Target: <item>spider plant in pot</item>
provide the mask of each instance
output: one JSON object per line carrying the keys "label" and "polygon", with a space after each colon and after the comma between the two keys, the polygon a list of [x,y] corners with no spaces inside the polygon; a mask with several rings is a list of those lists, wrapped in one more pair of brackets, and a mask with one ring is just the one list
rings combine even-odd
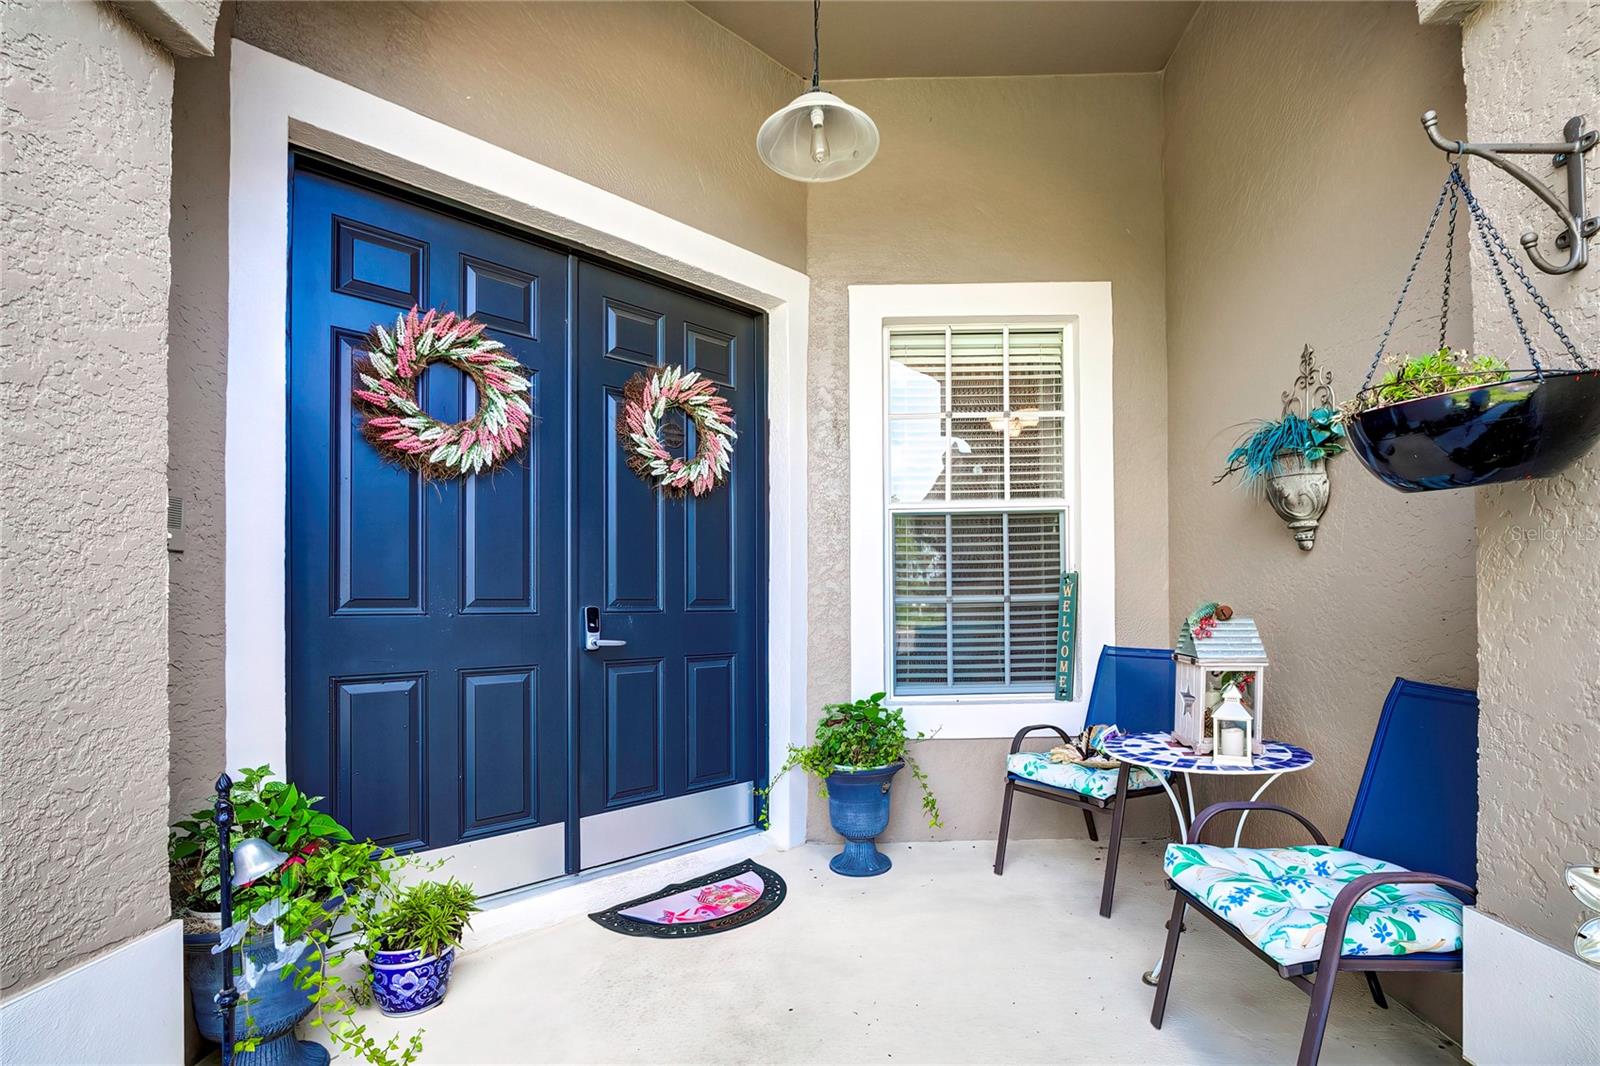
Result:
{"label": "spider plant in pot", "polygon": [[1262,420],[1238,441],[1227,457],[1225,470],[1213,480],[1215,485],[1237,473],[1244,488],[1261,493],[1288,526],[1301,550],[1312,550],[1319,525],[1329,503],[1330,488],[1325,462],[1346,450],[1346,432],[1340,412],[1335,407],[1323,406],[1311,409],[1304,417],[1290,409],[1278,421]]}
{"label": "spider plant in pot", "polygon": [[841,875],[862,877],[879,875],[889,870],[892,861],[875,848],[875,839],[889,824],[892,779],[902,768],[909,767],[922,792],[922,808],[931,828],[941,826],[937,803],[924,772],[907,751],[908,740],[927,738],[925,733],[908,734],[902,710],[884,706],[885,693],[879,691],[864,699],[824,706],[812,745],[790,748],[785,762],[765,789],[760,790],[764,802],[760,822],[767,825],[766,796],[783,776],[797,767],[820,780],[820,794],[828,799],[831,825],[847,841],[842,851],[830,860],[830,868]]}
{"label": "spider plant in pot", "polygon": [[415,1015],[438,1005],[446,995],[455,955],[473,915],[480,910],[473,887],[454,879],[418,883],[405,888],[380,894],[355,920],[356,932],[366,954],[370,986],[376,1003],[384,1014],[392,1016]]}

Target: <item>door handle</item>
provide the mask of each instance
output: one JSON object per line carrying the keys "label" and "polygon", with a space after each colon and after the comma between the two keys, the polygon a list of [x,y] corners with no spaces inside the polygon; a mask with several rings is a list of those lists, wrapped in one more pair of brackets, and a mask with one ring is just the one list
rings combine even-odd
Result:
{"label": "door handle", "polygon": [[601,637],[601,619],[599,607],[591,606],[585,608],[583,613],[584,651],[594,651],[610,647],[621,647],[626,645],[626,640],[606,639]]}

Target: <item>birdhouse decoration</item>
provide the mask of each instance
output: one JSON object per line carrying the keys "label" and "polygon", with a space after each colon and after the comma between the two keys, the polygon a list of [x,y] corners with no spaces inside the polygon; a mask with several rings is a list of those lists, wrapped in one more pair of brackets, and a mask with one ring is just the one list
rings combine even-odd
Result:
{"label": "birdhouse decoration", "polygon": [[1267,657],[1254,620],[1234,617],[1232,609],[1225,604],[1207,603],[1190,615],[1179,630],[1174,655],[1176,663],[1176,683],[1173,737],[1200,754],[1212,754],[1214,739],[1213,717],[1224,701],[1224,694],[1229,687],[1237,688],[1240,708],[1251,717],[1248,754],[1262,754],[1264,692]]}
{"label": "birdhouse decoration", "polygon": [[1252,762],[1254,722],[1253,714],[1242,705],[1238,686],[1230,683],[1224,691],[1222,702],[1211,715],[1212,760],[1217,765],[1251,766]]}

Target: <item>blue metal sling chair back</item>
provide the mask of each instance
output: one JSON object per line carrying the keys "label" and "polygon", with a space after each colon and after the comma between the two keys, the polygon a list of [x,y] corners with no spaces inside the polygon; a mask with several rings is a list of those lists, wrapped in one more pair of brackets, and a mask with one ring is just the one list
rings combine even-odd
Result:
{"label": "blue metal sling chair back", "polygon": [[[1341,868],[1346,875],[1380,860],[1390,869],[1345,878],[1329,906],[1294,912],[1323,938],[1313,958],[1285,963],[1285,941],[1268,938],[1259,944],[1225,915],[1250,923],[1268,911],[1226,906],[1231,898],[1220,893],[1247,881],[1224,877],[1211,882],[1189,880],[1189,888],[1169,878],[1175,897],[1151,1019],[1157,1029],[1162,1024],[1186,908],[1198,911],[1311,996],[1298,1061],[1299,1066],[1314,1066],[1319,1057],[1337,973],[1363,972],[1376,1004],[1387,1006],[1377,974],[1385,972],[1460,972],[1461,950],[1403,953],[1401,928],[1384,915],[1403,916],[1414,948],[1439,940],[1460,945],[1459,904],[1476,895],[1477,763],[1477,695],[1471,691],[1396,679],[1386,700],[1341,848],[1364,859]],[[1262,802],[1226,802],[1210,806],[1193,822],[1186,844],[1197,845],[1209,820],[1231,811],[1275,811],[1298,821],[1320,846],[1327,842],[1309,818],[1287,808]],[[1256,849],[1205,849],[1208,862],[1225,850],[1249,860]],[[1179,869],[1169,845],[1167,870]],[[1424,920],[1433,924],[1426,934],[1414,931]],[[1314,950],[1314,942],[1303,940],[1302,955]]]}
{"label": "blue metal sling chair back", "polygon": [[[997,876],[1003,873],[1013,798],[1019,792],[1082,809],[1091,841],[1099,841],[1095,812],[1110,812],[1111,822],[1100,915],[1110,917],[1126,803],[1133,798],[1163,794],[1163,788],[1143,770],[1136,781],[1128,764],[1117,769],[1091,770],[1084,768],[1051,765],[1045,757],[1016,759],[1030,733],[1053,732],[1066,744],[1070,739],[1060,726],[1041,724],[1026,727],[1015,734],[1010,749],[994,867]],[[1104,646],[1099,657],[1084,725],[1114,724],[1124,733],[1171,730],[1175,687],[1175,664],[1169,649]],[[1078,784],[1083,791],[1049,783],[1049,777]]]}

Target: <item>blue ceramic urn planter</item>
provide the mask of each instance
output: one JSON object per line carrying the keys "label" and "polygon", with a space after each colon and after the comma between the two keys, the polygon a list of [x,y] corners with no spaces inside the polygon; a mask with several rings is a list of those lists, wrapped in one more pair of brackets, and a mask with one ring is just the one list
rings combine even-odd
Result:
{"label": "blue ceramic urn planter", "polygon": [[892,861],[875,848],[875,839],[887,826],[890,814],[892,778],[905,766],[902,761],[885,766],[862,769],[839,767],[826,778],[830,817],[834,830],[847,840],[844,849],[830,860],[830,869],[843,876],[863,877],[879,875],[889,871]]}
{"label": "blue ceramic urn planter", "polygon": [[[254,1051],[236,1053],[231,1060],[234,1066],[326,1066],[330,1059],[329,1050],[314,1042],[295,1039],[296,1025],[312,1010],[311,989],[296,988],[293,967],[271,970],[279,954],[271,936],[248,938],[242,946],[251,967],[263,971],[255,986],[247,991],[236,1008],[235,1039],[252,1037],[259,1042]],[[218,933],[185,934],[184,938],[187,978],[197,1028],[206,1039],[220,1043],[223,1036],[223,1024],[214,999],[221,986],[223,955],[210,952],[218,942]]]}
{"label": "blue ceramic urn planter", "polygon": [[446,995],[455,953],[453,947],[440,955],[423,957],[420,950],[398,951],[375,951],[370,961],[374,999],[384,1015],[396,1017],[418,1014],[437,1006]]}

